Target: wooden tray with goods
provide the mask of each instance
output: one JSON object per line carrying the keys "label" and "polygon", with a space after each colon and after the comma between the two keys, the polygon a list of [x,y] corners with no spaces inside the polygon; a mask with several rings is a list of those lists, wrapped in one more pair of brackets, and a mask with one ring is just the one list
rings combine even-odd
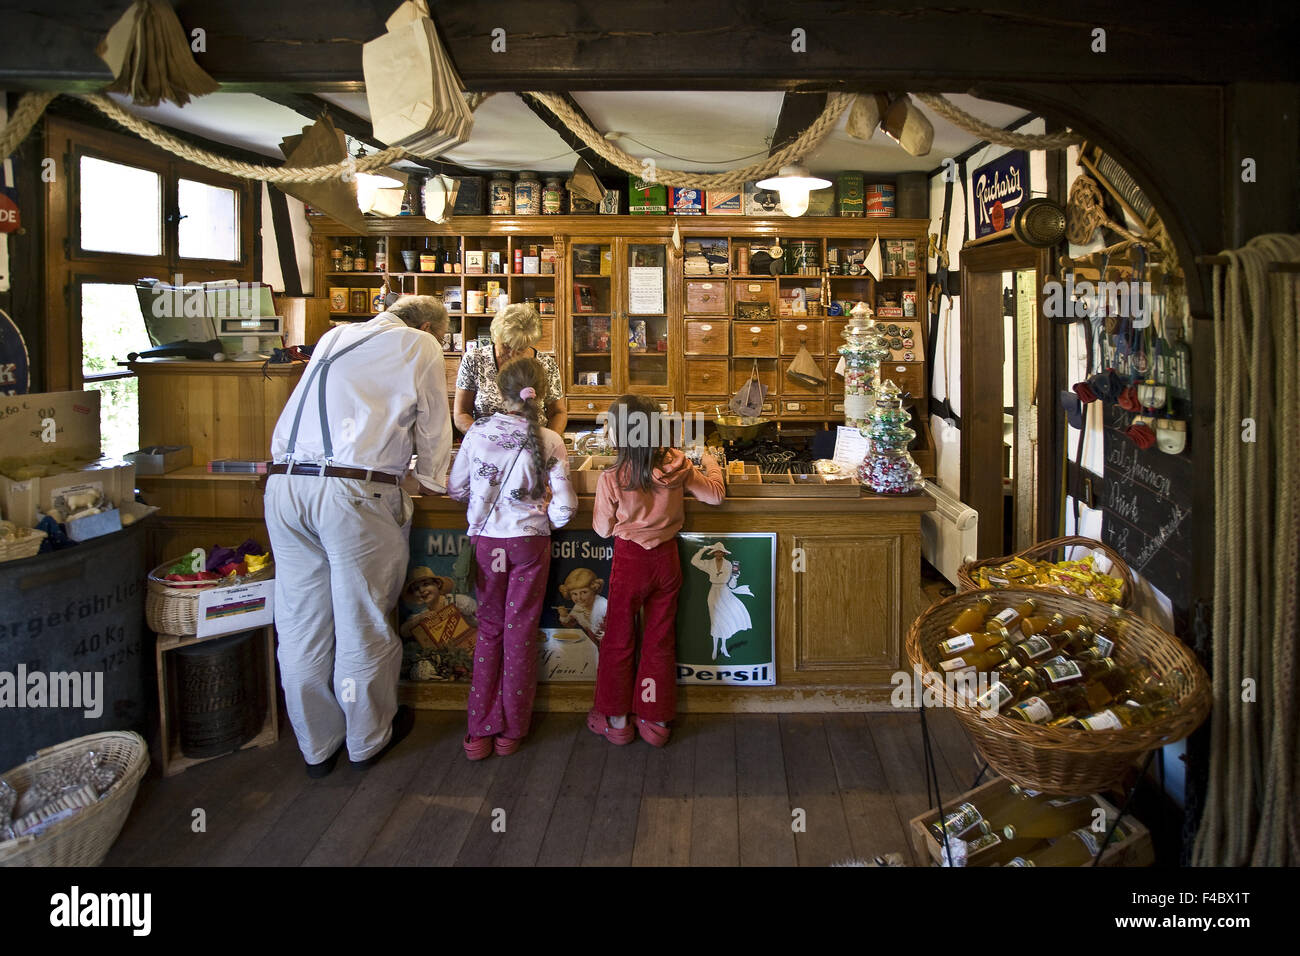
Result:
{"label": "wooden tray with goods", "polygon": [[860,495],[860,485],[854,476],[826,475],[826,474],[763,473],[759,465],[747,462],[733,461],[724,469],[728,497],[844,497],[855,498]]}
{"label": "wooden tray with goods", "polygon": [[[958,582],[963,590],[985,590],[1007,588],[1038,588],[1092,598],[1110,604],[1129,607],[1134,599],[1135,579],[1132,570],[1116,551],[1095,539],[1079,536],[1064,536],[1041,542],[1012,555],[967,562],[958,570]],[[1065,560],[1065,548],[1082,547],[1093,552],[1080,560]],[[1060,552],[1060,557],[1053,560],[1055,552]]]}
{"label": "wooden tray with goods", "polygon": [[927,702],[953,708],[975,747],[994,770],[1023,787],[1061,795],[1081,795],[1105,789],[1121,779],[1132,762],[1153,749],[1184,739],[1203,722],[1210,708],[1209,679],[1196,657],[1174,635],[1123,609],[1075,596],[1040,590],[1008,589],[989,592],[963,591],[933,605],[912,623],[905,644],[910,663],[920,672]]}
{"label": "wooden tray with goods", "polygon": [[[940,826],[939,811],[934,808],[912,819],[909,825],[913,846],[921,860],[928,857],[934,865],[943,865],[945,829],[952,865],[977,866],[1090,866],[1119,813],[1111,803],[1097,793],[1079,797],[1062,797],[1023,788],[1000,776],[944,804],[944,825]],[[1101,866],[1143,867],[1154,863],[1154,849],[1148,828],[1127,813],[1115,829],[1097,863]]]}

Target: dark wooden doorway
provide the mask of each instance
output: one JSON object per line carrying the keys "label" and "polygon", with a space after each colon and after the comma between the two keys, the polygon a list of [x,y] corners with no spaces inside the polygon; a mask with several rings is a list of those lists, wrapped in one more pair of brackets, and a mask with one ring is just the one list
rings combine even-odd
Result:
{"label": "dark wooden doorway", "polygon": [[[979,513],[978,551],[980,558],[1003,554],[1055,535],[1055,480],[1056,420],[1053,385],[1056,331],[1042,316],[1042,290],[1049,266],[1048,253],[1011,240],[965,249],[961,255],[961,498]],[[1007,274],[1014,276],[1010,285],[1030,301],[1006,302]],[[1006,476],[1016,475],[1010,490],[1014,505],[1008,517]],[[1009,377],[1004,400],[1004,367]]]}

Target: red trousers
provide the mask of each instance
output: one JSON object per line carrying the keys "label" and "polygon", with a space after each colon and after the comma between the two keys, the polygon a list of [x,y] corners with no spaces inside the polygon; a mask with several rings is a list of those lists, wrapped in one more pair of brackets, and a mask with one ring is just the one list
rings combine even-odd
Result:
{"label": "red trousers", "polygon": [[[648,551],[636,543],[616,537],[603,640],[600,645],[594,707],[606,717],[632,713],[647,720],[668,722],[675,716],[676,689],[675,618],[682,577],[675,537]],[[639,661],[634,664],[636,649],[635,616],[644,608],[644,632],[641,640]]]}
{"label": "red trousers", "polygon": [[[477,537],[477,573],[476,586],[478,629],[468,706],[468,732],[476,738],[501,734],[508,738],[523,738],[529,731],[535,694],[540,617],[543,607],[551,555],[551,539],[549,535],[508,538]],[[502,570],[491,570],[499,548]]]}

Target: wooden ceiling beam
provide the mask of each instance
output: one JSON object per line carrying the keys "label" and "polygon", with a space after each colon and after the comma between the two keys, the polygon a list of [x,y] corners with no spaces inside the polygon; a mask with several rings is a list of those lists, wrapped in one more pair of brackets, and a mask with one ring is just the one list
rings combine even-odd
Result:
{"label": "wooden ceiling beam", "polygon": [[793,92],[789,91],[784,94],[777,122],[772,138],[768,156],[771,156],[798,137],[824,111],[827,100],[827,92]]}
{"label": "wooden ceiling beam", "polygon": [[[1220,84],[1238,81],[1295,81],[1292,37],[1300,33],[1300,8],[1296,4],[1222,5],[1210,15],[1190,15],[1180,4],[1095,0],[1083,18],[1031,0],[998,0],[958,7],[907,0],[847,6],[840,0],[807,0],[798,4],[775,0],[693,0],[677,4],[612,4],[599,0],[539,3],[534,0],[495,0],[489,12],[476,0],[439,0],[433,14],[455,67],[469,90],[793,89],[820,82],[826,88],[961,91],[981,82]],[[205,29],[206,50],[196,60],[228,90],[288,89],[354,91],[362,85],[361,44],[383,33],[391,3],[321,3],[317,0],[176,0],[174,7],[185,29]],[[125,7],[125,3],[74,0],[0,0],[0,89],[99,90],[110,78],[106,67],[93,51]],[[505,29],[506,53],[494,52],[492,30]],[[1106,53],[1092,52],[1097,27],[1106,30]],[[802,30],[806,53],[794,50],[796,30]]]}
{"label": "wooden ceiling beam", "polygon": [[[606,187],[623,188],[616,185],[626,181],[627,172],[615,166],[592,150],[557,117],[548,109],[527,95],[521,95],[520,99],[540,120],[557,134],[568,146],[576,151],[591,167],[594,173],[605,183]],[[575,112],[593,128],[599,129],[573,97],[566,92],[559,94]]]}

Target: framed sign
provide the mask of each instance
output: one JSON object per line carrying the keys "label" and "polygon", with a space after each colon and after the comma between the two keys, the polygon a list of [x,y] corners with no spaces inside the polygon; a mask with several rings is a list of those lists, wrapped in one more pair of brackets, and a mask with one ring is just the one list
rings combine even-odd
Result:
{"label": "framed sign", "polygon": [[4,310],[0,310],[0,395],[15,395],[27,393],[29,388],[29,372],[30,362],[25,342],[15,323]]}
{"label": "framed sign", "polygon": [[979,239],[1008,230],[1016,211],[1029,197],[1029,160],[1027,151],[1013,150],[974,170],[971,179],[971,188],[974,213],[974,238]]}
{"label": "framed sign", "polygon": [[603,638],[608,589],[612,569],[613,539],[601,538],[590,530],[559,530],[552,533],[552,553],[545,601],[540,621],[542,640],[539,652],[538,683],[585,681],[595,681],[600,642]]}
{"label": "framed sign", "polygon": [[678,534],[678,544],[683,579],[676,616],[678,684],[775,685],[775,573],[776,539],[775,533],[701,534]]}
{"label": "framed sign", "polygon": [[402,677],[416,681],[468,681],[471,674],[472,654],[477,638],[477,605],[472,581],[463,586],[454,579],[453,567],[462,548],[472,547],[464,529],[412,528],[410,535],[410,562],[398,605],[399,634],[403,641]]}

